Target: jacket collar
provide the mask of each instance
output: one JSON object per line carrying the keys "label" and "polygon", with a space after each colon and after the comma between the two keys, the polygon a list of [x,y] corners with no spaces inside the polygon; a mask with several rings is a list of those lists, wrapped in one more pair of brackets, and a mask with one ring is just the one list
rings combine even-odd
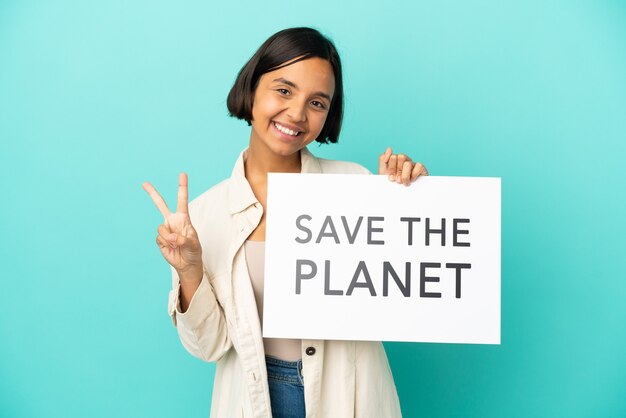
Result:
{"label": "jacket collar", "polygon": [[[247,158],[248,152],[248,147],[241,152],[235,164],[230,178],[229,193],[229,210],[231,214],[239,213],[258,202],[245,176],[244,162]],[[300,151],[301,165],[301,173],[322,173],[320,161],[305,147]]]}

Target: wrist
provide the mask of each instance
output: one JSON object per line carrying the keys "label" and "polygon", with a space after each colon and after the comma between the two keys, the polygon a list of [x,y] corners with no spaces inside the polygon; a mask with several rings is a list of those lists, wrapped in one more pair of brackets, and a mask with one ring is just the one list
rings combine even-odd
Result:
{"label": "wrist", "polygon": [[177,271],[180,283],[199,283],[203,276],[203,269],[201,265],[196,267],[191,267]]}

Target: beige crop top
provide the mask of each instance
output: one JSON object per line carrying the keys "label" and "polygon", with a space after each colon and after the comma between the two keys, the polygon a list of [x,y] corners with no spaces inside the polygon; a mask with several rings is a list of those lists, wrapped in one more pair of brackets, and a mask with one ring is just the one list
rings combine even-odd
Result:
{"label": "beige crop top", "polygon": [[[265,241],[253,241],[247,240],[244,245],[247,264],[251,280],[261,325],[263,324],[263,300],[264,278],[264,265],[265,245]],[[301,339],[263,338],[264,344],[265,354],[288,361],[295,361],[302,358],[301,351]]]}

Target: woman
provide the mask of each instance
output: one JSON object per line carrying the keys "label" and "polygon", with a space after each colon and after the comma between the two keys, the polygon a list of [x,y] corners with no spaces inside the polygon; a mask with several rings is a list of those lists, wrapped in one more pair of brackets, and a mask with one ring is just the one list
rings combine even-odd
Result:
{"label": "woman", "polygon": [[[248,121],[251,130],[249,146],[241,154],[230,177],[188,203],[186,174],[180,173],[177,211],[172,213],[154,187],[147,182],[143,185],[166,220],[158,228],[157,245],[172,268],[174,289],[170,292],[169,311],[184,346],[194,357],[217,362],[211,417],[395,417],[401,415],[397,394],[382,343],[375,342],[263,339],[261,329],[267,172],[310,173],[369,173],[366,169],[354,163],[317,159],[305,147],[312,142],[336,143],[341,127],[343,100],[341,63],[334,45],[317,31],[309,28],[293,28],[278,32],[268,39],[241,70],[228,96],[229,115]],[[394,155],[389,147],[379,158],[379,174],[388,175],[390,180],[407,185],[428,172],[422,165],[401,154]]]}

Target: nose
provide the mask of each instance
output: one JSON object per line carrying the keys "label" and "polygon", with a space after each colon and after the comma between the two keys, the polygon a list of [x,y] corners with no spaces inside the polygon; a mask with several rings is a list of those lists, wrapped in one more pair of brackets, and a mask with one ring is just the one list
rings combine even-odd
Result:
{"label": "nose", "polygon": [[288,117],[295,122],[302,122],[306,121],[306,102],[302,100],[292,100],[288,109],[287,114]]}

